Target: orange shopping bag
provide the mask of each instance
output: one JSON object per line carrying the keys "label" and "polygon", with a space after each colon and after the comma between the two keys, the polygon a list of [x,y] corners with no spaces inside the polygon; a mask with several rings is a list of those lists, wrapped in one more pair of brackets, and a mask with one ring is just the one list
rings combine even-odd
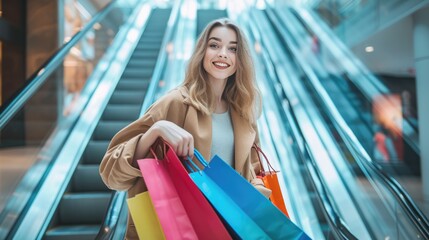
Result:
{"label": "orange shopping bag", "polygon": [[[257,154],[261,167],[261,171],[259,175],[258,176],[263,180],[265,187],[266,187],[272,191],[272,193],[270,197],[271,202],[278,208],[288,217],[289,217],[284,201],[283,197],[278,180],[277,173],[277,171],[273,168],[268,159],[261,149],[258,145],[254,144],[253,147],[256,150]],[[264,166],[260,157],[261,153],[267,163],[268,171],[264,171]]]}

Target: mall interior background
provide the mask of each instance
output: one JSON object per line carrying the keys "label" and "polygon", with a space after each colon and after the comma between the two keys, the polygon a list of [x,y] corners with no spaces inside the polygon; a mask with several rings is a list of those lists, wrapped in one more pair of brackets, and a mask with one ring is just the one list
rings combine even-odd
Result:
{"label": "mall interior background", "polygon": [[[367,78],[376,79],[382,91],[369,95],[370,100],[364,104],[360,117],[364,122],[368,114],[369,134],[364,134],[350,122],[346,123],[371,159],[391,177],[401,184],[424,215],[429,216],[429,130],[425,123],[429,121],[428,97],[429,76],[429,1],[413,0],[407,1],[357,0],[297,1],[246,1],[245,5],[237,1],[184,1],[150,1],[152,8],[171,9],[179,2],[190,5],[195,11],[218,10],[227,15],[248,28],[255,56],[274,46],[263,44],[263,36],[253,35],[252,30],[262,28],[248,19],[254,9],[268,15],[275,9],[286,9],[290,6],[294,7],[290,14],[272,13],[275,17],[268,18],[272,24],[295,16],[297,24],[302,24],[302,29],[287,29],[297,40],[296,46],[288,51],[297,56],[295,61],[307,64],[313,74],[319,78],[336,78],[347,84],[355,80],[358,73]],[[20,228],[14,224],[22,220],[22,215],[30,206],[28,202],[34,192],[42,188],[44,178],[61,148],[52,143],[63,130],[74,128],[86,105],[82,101],[88,101],[99,85],[93,79],[104,74],[108,69],[102,67],[113,46],[120,47],[114,40],[121,37],[119,33],[141,2],[136,0],[121,0],[115,8],[119,8],[106,14],[106,20],[95,23],[66,50],[63,57],[56,59],[56,53],[88,25],[94,17],[113,1],[107,0],[57,0],[53,1],[33,0],[0,0],[0,114],[5,112],[9,106],[13,106],[38,77],[44,74],[47,64],[56,60],[57,64],[36,93],[27,99],[24,107],[0,127],[0,221],[1,227],[0,238]],[[175,61],[184,63],[192,48],[185,39],[179,46],[172,40],[164,46],[169,57],[174,58],[172,53],[181,48],[186,49]],[[330,95],[339,113],[343,115],[356,105],[345,105],[341,101],[351,101],[347,93],[342,95],[334,91]],[[311,9],[323,23],[320,27],[313,27],[305,12],[299,12],[300,8]],[[20,191],[26,188],[25,181],[33,181],[30,192],[23,198]],[[282,27],[272,27],[274,36],[285,35]],[[205,23],[197,14],[197,22],[195,28],[200,29]],[[62,137],[58,145],[64,144],[71,133],[69,132]],[[15,199],[27,199],[16,208],[11,202],[16,203]],[[280,41],[284,47],[294,41],[285,39]],[[157,87],[171,84],[161,80]],[[371,180],[360,180],[362,185],[370,184]],[[255,70],[266,76],[265,68]],[[185,10],[180,10],[183,19],[187,19]],[[288,104],[294,105],[294,99],[288,98]],[[322,84],[328,85],[333,83],[321,80]],[[300,74],[309,73],[304,67]],[[356,97],[369,98],[363,93]],[[347,68],[351,64],[356,68]],[[287,200],[294,206],[293,200]],[[397,236],[390,239],[402,239]],[[294,216],[299,219],[298,213]]]}

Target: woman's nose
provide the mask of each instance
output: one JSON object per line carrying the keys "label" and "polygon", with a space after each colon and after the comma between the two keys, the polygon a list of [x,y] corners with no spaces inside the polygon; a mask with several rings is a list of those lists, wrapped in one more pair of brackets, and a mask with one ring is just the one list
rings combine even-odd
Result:
{"label": "woman's nose", "polygon": [[221,58],[227,58],[226,50],[227,49],[223,47],[219,49],[218,56]]}

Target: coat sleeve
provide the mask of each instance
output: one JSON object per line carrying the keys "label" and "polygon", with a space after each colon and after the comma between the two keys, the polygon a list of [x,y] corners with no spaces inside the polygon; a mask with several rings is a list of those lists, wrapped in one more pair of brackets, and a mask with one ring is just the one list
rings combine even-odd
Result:
{"label": "coat sleeve", "polygon": [[133,159],[137,144],[140,139],[147,130],[152,126],[154,122],[150,114],[146,114],[140,119],[132,123],[117,133],[112,139],[100,165],[100,174],[103,181],[110,189],[121,191],[127,190],[132,186],[138,177],[141,177],[141,173],[135,163],[133,163]]}

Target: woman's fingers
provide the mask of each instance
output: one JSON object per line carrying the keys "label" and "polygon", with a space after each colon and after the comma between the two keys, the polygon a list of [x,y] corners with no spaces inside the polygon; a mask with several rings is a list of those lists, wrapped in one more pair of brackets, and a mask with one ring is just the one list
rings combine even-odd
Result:
{"label": "woman's fingers", "polygon": [[192,158],[193,158],[194,152],[194,141],[192,135],[191,136],[192,138],[189,142],[188,154],[187,155],[191,157]]}
{"label": "woman's fingers", "polygon": [[178,145],[180,145],[176,148],[179,150],[175,153],[180,156],[193,156],[190,154],[193,153],[193,149],[191,153],[191,146],[191,144],[193,148],[193,139],[192,135],[188,133],[188,132],[182,129],[180,130],[183,130],[180,134],[181,134],[181,138],[179,138],[179,142]]}
{"label": "woman's fingers", "polygon": [[167,121],[160,121],[156,123],[156,124],[162,138],[169,143],[174,150],[178,156],[193,156],[194,147],[194,143],[193,136],[188,132],[182,128],[171,122]]}

